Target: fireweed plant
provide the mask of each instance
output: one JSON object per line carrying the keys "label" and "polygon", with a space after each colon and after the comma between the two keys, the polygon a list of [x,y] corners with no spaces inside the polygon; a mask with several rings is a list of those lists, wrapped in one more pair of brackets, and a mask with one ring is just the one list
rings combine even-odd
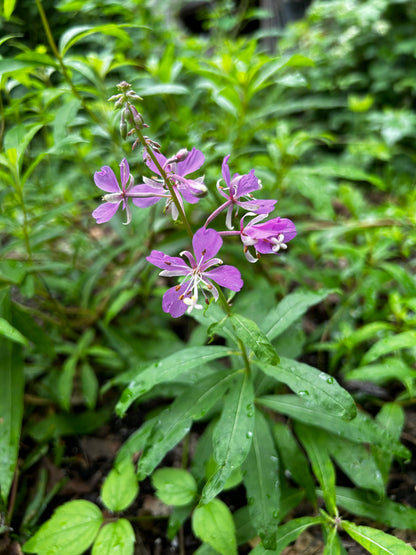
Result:
{"label": "fireweed plant", "polygon": [[[221,249],[225,240],[238,240],[247,261],[254,264],[264,255],[278,256],[296,236],[295,224],[287,218],[271,217],[277,200],[257,198],[262,186],[253,169],[244,175],[230,173],[230,155],[225,156],[216,188],[222,201],[194,231],[185,206],[197,203],[209,190],[202,176],[194,177],[204,165],[204,155],[198,148],[182,149],[167,158],[161,151],[161,145],[142,133],[148,126],[134,104],[141,100],[127,82],[118,84],[119,93],[110,98],[121,113],[120,131],[123,138],[134,137],[133,151],[142,147],[143,160],[151,177],[134,178],[126,158],[120,162],[120,177],[107,165],[93,175],[96,186],[105,193],[99,206],[92,213],[98,225],[107,223],[121,208],[125,225],[131,222],[133,209],[144,209],[160,203],[161,209],[184,227],[191,247],[173,256],[154,249],[145,259],[160,270],[159,277],[179,280],[163,293],[162,310],[177,319],[187,313],[205,327],[210,340],[219,335],[221,344],[198,341],[158,361],[128,371],[113,383],[128,383],[115,409],[120,417],[142,396],[161,393],[165,387],[176,386],[173,403],[151,415],[120,449],[113,469],[102,486],[101,500],[111,517],[89,501],[79,500],[64,503],[24,546],[25,553],[82,553],[91,546],[94,555],[116,551],[128,555],[134,552],[135,532],[127,516],[121,515],[134,501],[139,491],[138,482],[149,476],[160,500],[172,507],[166,536],[173,542],[179,536],[179,553],[186,553],[181,526],[190,518],[193,532],[202,543],[196,553],[235,555],[242,544],[254,555],[279,553],[310,526],[321,526],[326,554],[346,554],[339,532],[349,535],[371,553],[408,555],[415,550],[396,537],[370,526],[359,526],[343,517],[339,509],[368,518],[378,514],[379,521],[390,527],[412,528],[416,511],[385,498],[388,474],[394,457],[409,459],[409,452],[399,441],[403,421],[400,406],[388,402],[374,420],[356,408],[353,398],[331,375],[291,358],[279,356],[273,343],[312,306],[323,300],[331,291],[297,291],[288,295],[258,322],[235,312],[222,288],[237,294],[244,287],[239,268],[223,263]],[[183,441],[182,468],[159,467],[168,452]],[[195,420],[204,427],[190,458],[189,433]],[[336,486],[335,461],[357,489]],[[306,500],[310,515],[289,519],[288,514]],[[227,504],[229,490],[234,488],[233,501]],[[238,494],[238,510],[230,510]]]}

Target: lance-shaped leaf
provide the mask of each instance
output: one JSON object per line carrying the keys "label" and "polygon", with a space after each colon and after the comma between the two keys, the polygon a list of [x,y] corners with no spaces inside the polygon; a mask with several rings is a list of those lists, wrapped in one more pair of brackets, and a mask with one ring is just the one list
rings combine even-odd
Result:
{"label": "lance-shaped leaf", "polygon": [[282,357],[277,365],[273,365],[261,363],[255,363],[260,367],[263,372],[279,381],[287,384],[295,393],[311,402],[316,404],[332,414],[337,416],[341,416],[348,419],[354,418],[357,412],[355,402],[349,393],[339,385],[333,377],[306,364],[293,360]]}
{"label": "lance-shaped leaf", "polygon": [[362,365],[369,364],[381,356],[402,349],[413,348],[416,344],[416,331],[410,330],[396,335],[389,336],[380,340],[372,346],[368,352],[364,356],[362,360]]}
{"label": "lance-shaped leaf", "polygon": [[243,479],[247,495],[249,509],[254,527],[262,539],[264,546],[273,550],[275,543],[275,534],[278,528],[280,503],[279,464],[277,453],[269,427],[268,422],[260,411],[255,410],[255,427],[250,451],[243,465]]}
{"label": "lance-shaped leaf", "polygon": [[303,451],[294,437],[289,427],[285,424],[278,422],[274,424],[273,433],[283,465],[290,473],[294,481],[304,488],[308,499],[315,503],[316,498],[315,487],[315,483],[310,472],[308,461]]}
{"label": "lance-shaped leaf", "polygon": [[280,303],[268,313],[261,326],[262,329],[266,334],[270,342],[284,332],[293,323],[305,313],[312,306],[320,302],[327,297],[331,290],[324,290],[319,292],[303,291],[292,293],[284,297]]}
{"label": "lance-shaped leaf", "polygon": [[[399,405],[395,403],[385,403],[376,416],[376,421],[380,423],[391,435],[399,440],[404,425],[405,415],[403,408]],[[372,451],[383,478],[386,487],[388,482],[390,469],[394,456],[391,450],[384,450],[377,447],[373,447]]]}
{"label": "lance-shaped leaf", "polygon": [[153,471],[168,451],[174,447],[185,435],[191,427],[192,421],[203,417],[216,401],[222,397],[234,377],[233,373],[228,374],[222,370],[211,374],[204,379],[196,386],[189,387],[164,411],[159,415],[152,434],[149,438],[138,467],[139,478],[142,479]]}
{"label": "lance-shaped leaf", "polygon": [[148,391],[155,385],[164,382],[174,381],[178,376],[185,372],[197,367],[199,371],[203,371],[203,365],[208,362],[229,355],[230,351],[227,347],[219,346],[201,346],[181,350],[163,359],[148,366],[140,372],[136,378],[130,382],[129,386],[124,391],[116,407],[117,412],[121,417],[133,402]]}
{"label": "lance-shaped leaf", "polygon": [[254,395],[251,375],[239,373],[232,384],[224,402],[224,407],[220,418],[213,432],[214,455],[218,468],[208,481],[202,493],[202,502],[207,503],[217,495],[223,488],[232,472],[240,467],[246,458],[251,446],[254,426]]}
{"label": "lance-shaped leaf", "polygon": [[396,537],[388,534],[380,530],[366,526],[358,526],[350,522],[344,521],[341,525],[344,530],[356,541],[373,555],[414,555],[415,551],[412,547]]}
{"label": "lance-shaped leaf", "polygon": [[412,507],[398,503],[386,498],[381,499],[371,492],[343,487],[336,487],[336,491],[337,505],[358,516],[367,517],[381,523],[393,528],[416,530],[416,509]]}
{"label": "lance-shaped leaf", "polygon": [[298,538],[300,534],[310,527],[316,525],[322,525],[325,521],[324,517],[318,516],[316,517],[302,517],[293,519],[279,527],[276,536],[276,547],[271,551],[265,548],[264,544],[259,544],[255,549],[250,552],[250,555],[280,554],[284,549],[287,546]]}
{"label": "lance-shaped leaf", "polygon": [[[1,448],[0,465],[0,491],[2,500],[6,503],[12,482],[19,450],[19,443],[23,411],[23,400],[24,386],[22,345],[0,335],[0,373],[1,377],[0,396],[0,444]],[[0,298],[0,316],[9,319],[11,314],[10,299],[10,293],[9,288],[2,290]]]}
{"label": "lance-shaped leaf", "polygon": [[307,452],[310,461],[315,475],[321,485],[326,506],[329,513],[334,517],[337,513],[336,505],[335,484],[336,477],[334,467],[330,458],[326,438],[327,435],[321,429],[306,426],[300,423],[296,423],[295,430],[302,444]]}
{"label": "lance-shaped leaf", "polygon": [[357,412],[357,416],[353,420],[347,421],[342,418],[335,416],[319,407],[304,400],[294,395],[268,395],[258,399],[259,403],[291,417],[296,420],[333,432],[337,435],[351,440],[356,442],[369,443],[377,445],[385,449],[389,449],[400,458],[409,459],[411,455],[409,451],[402,445],[390,433],[367,416],[361,411]]}
{"label": "lance-shaped leaf", "polygon": [[279,362],[279,358],[273,346],[265,334],[260,329],[255,322],[247,318],[237,314],[231,314],[229,318],[230,318],[236,334],[254,353],[258,359],[264,362],[272,364],[276,364]]}

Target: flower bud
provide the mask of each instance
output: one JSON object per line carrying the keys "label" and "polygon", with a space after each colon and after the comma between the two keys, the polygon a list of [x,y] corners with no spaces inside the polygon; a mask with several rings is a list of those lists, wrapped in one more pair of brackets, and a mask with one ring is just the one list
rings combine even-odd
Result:
{"label": "flower bud", "polygon": [[185,148],[181,149],[180,149],[175,156],[176,160],[176,161],[180,162],[185,160],[187,157],[189,153],[187,149]]}
{"label": "flower bud", "polygon": [[120,134],[124,141],[126,139],[127,135],[127,125],[125,121],[121,121],[120,124]]}

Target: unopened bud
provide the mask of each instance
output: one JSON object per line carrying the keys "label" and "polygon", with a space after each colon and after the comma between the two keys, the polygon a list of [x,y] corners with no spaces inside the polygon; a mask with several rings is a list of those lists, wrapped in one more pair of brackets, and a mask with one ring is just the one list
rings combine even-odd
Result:
{"label": "unopened bud", "polygon": [[184,161],[187,157],[189,153],[187,149],[185,148],[181,149],[180,149],[175,156],[176,160],[179,162]]}
{"label": "unopened bud", "polygon": [[126,139],[127,135],[127,125],[125,121],[121,121],[120,124],[120,134],[124,141]]}

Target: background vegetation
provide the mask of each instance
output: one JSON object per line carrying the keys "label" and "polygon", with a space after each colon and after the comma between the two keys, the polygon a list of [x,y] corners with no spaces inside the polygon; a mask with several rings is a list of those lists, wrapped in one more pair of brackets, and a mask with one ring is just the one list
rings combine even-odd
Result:
{"label": "background vegetation", "polygon": [[[206,16],[207,34],[194,37],[179,24],[173,9],[159,10],[153,0],[114,2],[108,0],[4,1],[0,45],[1,128],[0,181],[0,373],[0,471],[3,547],[5,554],[32,536],[60,504],[74,498],[103,503],[112,512],[120,510],[100,488],[123,441],[189,386],[179,381],[157,385],[121,419],[114,410],[122,392],[137,371],[188,346],[203,346],[210,323],[199,314],[174,321],[160,310],[165,287],[144,258],[154,246],[172,254],[186,247],[187,241],[179,227],[169,222],[158,209],[135,211],[131,226],[121,226],[121,217],[98,227],[90,215],[100,199],[92,175],[105,164],[115,169],[125,156],[138,180],[143,171],[141,152],[120,138],[118,115],[107,101],[120,81],[127,80],[144,100],[141,105],[150,136],[161,143],[166,154],[194,146],[205,152],[205,180],[211,191],[190,213],[192,223],[216,206],[215,189],[223,157],[230,152],[234,170],[243,174],[254,168],[263,185],[264,197],[279,198],[277,213],[296,222],[298,236],[280,259],[264,256],[257,265],[242,265],[237,244],[227,246],[228,261],[241,269],[246,289],[232,301],[237,312],[261,324],[272,307],[292,293],[300,294],[302,309],[288,306],[289,326],[272,341],[279,355],[306,363],[334,376],[353,395],[361,411],[398,438],[414,453],[414,423],[416,331],[415,225],[416,123],[416,4],[410,0],[315,0],[304,19],[279,32],[275,53],[265,51],[262,33],[239,34],[248,20],[268,16],[257,9],[239,13],[226,1]],[[351,447],[335,441],[328,463],[336,474],[337,504],[353,523],[363,522],[388,532],[416,530],[415,495],[411,477],[416,470],[408,452],[385,455],[388,440],[370,462],[345,455]],[[319,487],[325,489],[325,478],[317,472],[306,433],[297,417],[282,410],[276,425],[292,431],[280,453],[286,520],[316,514],[314,479],[303,459],[306,451]],[[158,486],[146,479],[134,504],[126,511],[143,552],[153,552],[156,537],[165,541],[166,526],[142,508]],[[196,482],[203,483],[208,420],[201,419],[178,452],[172,451],[162,466],[191,466]],[[180,549],[187,553],[198,549],[209,554],[215,545],[185,523]],[[222,499],[234,511],[247,505],[238,478]],[[243,526],[241,518],[237,521],[237,540],[244,554],[257,531]],[[169,538],[174,538],[184,520],[178,512],[169,521]],[[292,460],[296,460],[311,479],[299,477]],[[130,452],[141,451],[140,436]],[[335,544],[333,553],[343,553],[341,544]],[[101,442],[92,451],[91,437]],[[194,442],[200,447],[194,459]]]}

